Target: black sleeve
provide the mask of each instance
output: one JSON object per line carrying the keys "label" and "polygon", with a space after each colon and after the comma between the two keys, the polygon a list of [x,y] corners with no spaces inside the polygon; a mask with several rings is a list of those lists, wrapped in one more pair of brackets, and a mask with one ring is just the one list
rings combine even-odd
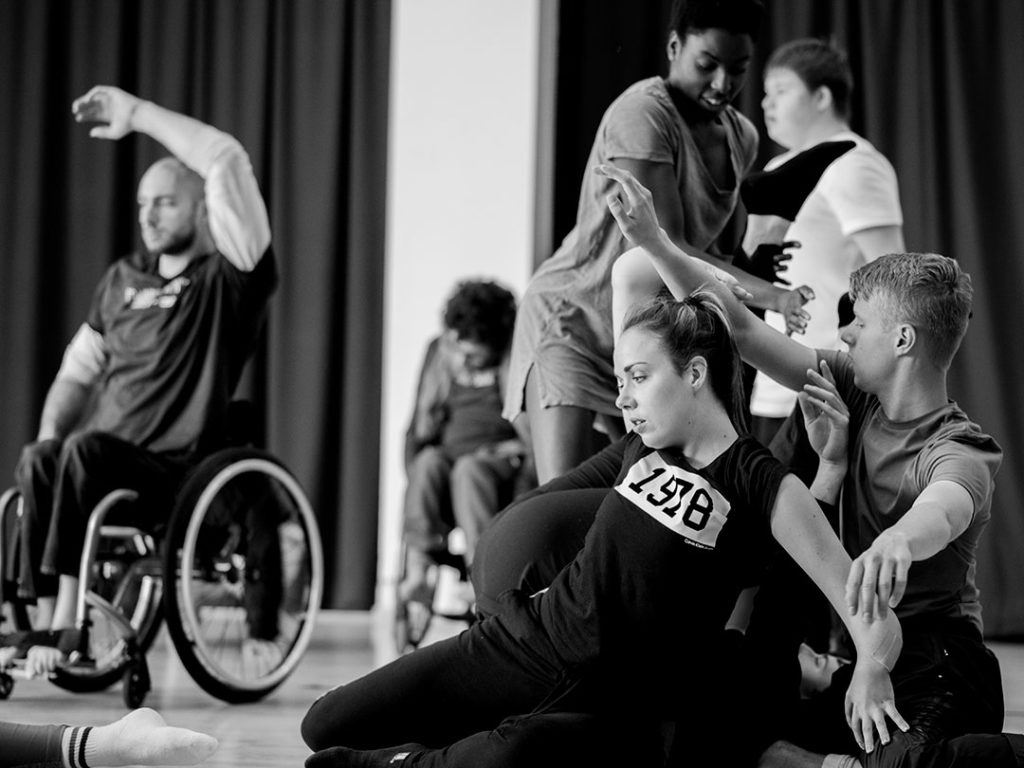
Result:
{"label": "black sleeve", "polygon": [[733,468],[739,483],[743,489],[746,504],[762,519],[765,525],[769,525],[771,515],[782,480],[788,472],[784,466],[765,448],[751,438],[742,452],[736,452],[736,463]]}

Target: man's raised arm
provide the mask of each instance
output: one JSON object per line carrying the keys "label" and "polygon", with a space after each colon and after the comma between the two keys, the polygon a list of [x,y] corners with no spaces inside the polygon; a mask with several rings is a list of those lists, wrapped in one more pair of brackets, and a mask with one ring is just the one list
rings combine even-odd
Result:
{"label": "man's raised arm", "polygon": [[622,255],[616,262],[617,280],[628,281],[622,274],[634,268],[641,269],[647,267],[641,260],[649,260],[673,295],[681,299],[703,285],[707,285],[719,295],[728,311],[739,350],[745,360],[792,390],[801,388],[805,382],[808,369],[816,369],[816,351],[798,343],[769,327],[750,312],[734,295],[732,287],[736,282],[710,265],[682,252],[660,228],[653,206],[650,193],[628,172],[610,165],[601,165],[595,171],[618,182],[618,192],[608,195],[609,209],[623,233],[637,248]]}
{"label": "man's raised arm", "polygon": [[235,138],[196,119],[172,111],[111,86],[97,86],[73,102],[72,111],[77,121],[106,123],[90,129],[90,137],[117,140],[133,131],[145,134],[162,144],[176,157],[203,177],[210,233],[219,251],[241,270],[251,271],[269,247],[271,237],[267,212],[247,154]]}

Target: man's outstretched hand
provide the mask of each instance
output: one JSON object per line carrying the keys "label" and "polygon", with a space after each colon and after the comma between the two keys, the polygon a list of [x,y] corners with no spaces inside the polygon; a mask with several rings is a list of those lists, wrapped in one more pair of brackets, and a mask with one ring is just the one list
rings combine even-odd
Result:
{"label": "man's outstretched hand", "polygon": [[132,118],[142,100],[118,88],[110,86],[95,86],[84,95],[75,100],[72,105],[72,112],[76,122],[99,123],[104,124],[91,128],[89,135],[94,138],[117,140],[133,131]]}

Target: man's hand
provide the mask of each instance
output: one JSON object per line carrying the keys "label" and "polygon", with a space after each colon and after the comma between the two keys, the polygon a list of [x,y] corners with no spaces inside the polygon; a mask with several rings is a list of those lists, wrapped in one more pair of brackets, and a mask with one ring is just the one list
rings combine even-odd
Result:
{"label": "man's hand", "polygon": [[802,308],[805,304],[815,298],[814,291],[808,286],[804,285],[782,293],[775,308],[778,313],[782,315],[785,321],[787,336],[796,333],[804,334],[810,315]]}
{"label": "man's hand", "polygon": [[905,592],[912,555],[905,534],[890,528],[878,535],[870,547],[852,562],[846,586],[846,600],[851,616],[861,613],[865,621],[870,622],[876,618],[885,618],[887,609],[898,605]]}
{"label": "man's hand", "polygon": [[805,423],[810,444],[822,461],[832,464],[846,463],[847,458],[849,411],[838,391],[833,374],[825,361],[821,360],[819,364],[820,373],[808,368],[809,382],[799,394],[798,399]]}
{"label": "man's hand", "polygon": [[845,697],[846,719],[856,741],[866,753],[872,753],[876,745],[875,734],[877,730],[879,745],[889,744],[890,738],[887,716],[902,731],[909,731],[909,725],[896,709],[893,688],[888,671],[879,663],[869,658],[858,657],[852,678]]}
{"label": "man's hand", "polygon": [[107,124],[91,128],[89,135],[94,138],[117,140],[133,131],[132,118],[138,105],[142,103],[141,99],[118,88],[110,86],[96,86],[73,102],[72,111],[76,122],[98,122]]}

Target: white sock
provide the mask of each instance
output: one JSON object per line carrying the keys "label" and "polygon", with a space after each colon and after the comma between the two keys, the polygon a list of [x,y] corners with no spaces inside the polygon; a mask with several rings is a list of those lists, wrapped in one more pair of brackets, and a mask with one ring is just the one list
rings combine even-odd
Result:
{"label": "white sock", "polygon": [[86,755],[88,749],[87,745],[88,737],[91,727],[68,727],[64,729],[61,738],[61,755],[64,768],[88,768]]}

